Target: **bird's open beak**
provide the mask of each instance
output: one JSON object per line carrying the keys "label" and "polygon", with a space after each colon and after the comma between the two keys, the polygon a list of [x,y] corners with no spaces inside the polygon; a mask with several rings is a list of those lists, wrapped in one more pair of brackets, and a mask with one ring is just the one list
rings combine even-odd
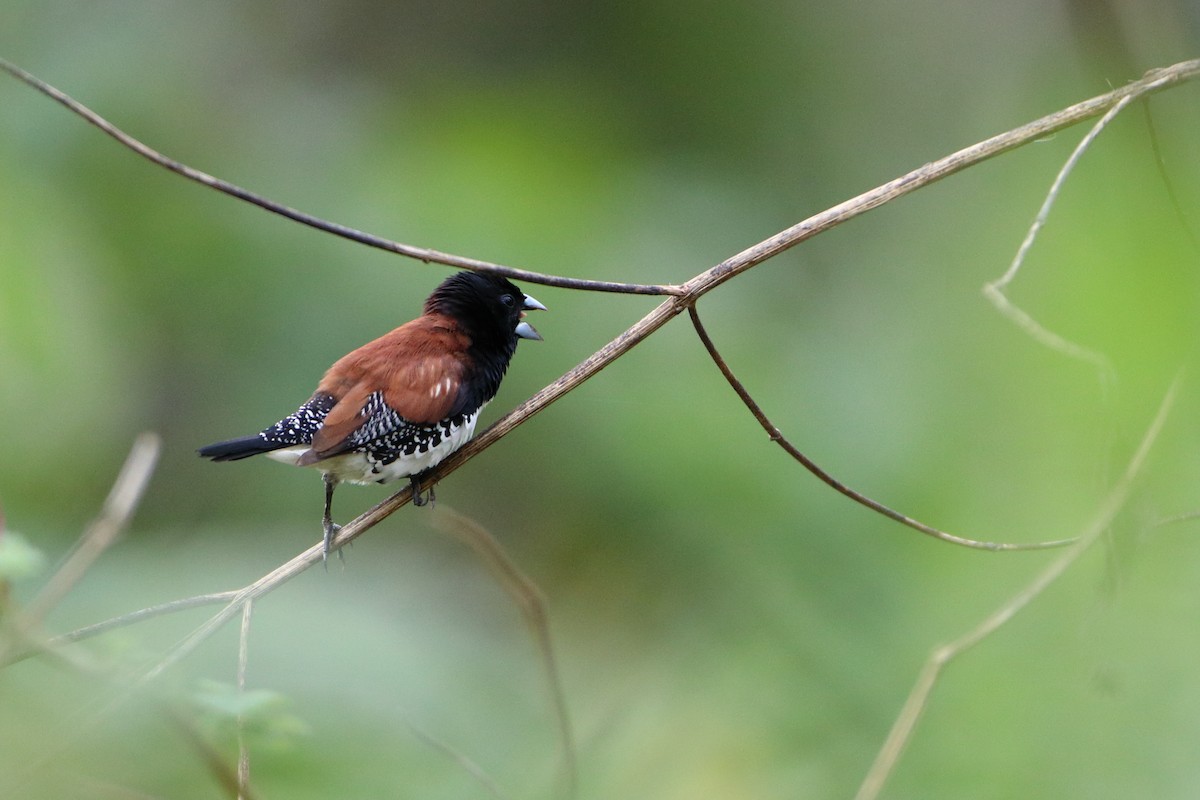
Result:
{"label": "bird's open beak", "polygon": [[[518,337],[533,340],[542,341],[543,337],[527,322],[521,321],[517,326],[515,330]],[[534,298],[526,296],[523,308],[527,310],[546,310],[546,307]],[[525,316],[523,311],[521,317]]]}

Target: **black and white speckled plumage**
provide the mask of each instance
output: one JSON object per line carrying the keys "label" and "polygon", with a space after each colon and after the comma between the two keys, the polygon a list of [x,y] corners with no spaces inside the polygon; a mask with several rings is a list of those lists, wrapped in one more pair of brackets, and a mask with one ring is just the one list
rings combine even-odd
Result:
{"label": "black and white speckled plumage", "polygon": [[[373,392],[361,410],[365,421],[344,442],[345,451],[320,462],[321,468],[341,481],[356,483],[383,483],[417,474],[436,465],[472,437],[479,412],[459,414],[432,424],[410,422],[388,406],[381,392]],[[259,434],[258,438],[271,449],[266,456],[294,465],[311,445],[315,434],[332,405],[329,395],[317,395],[295,412]]]}
{"label": "black and white speckled plumage", "polygon": [[333,396],[322,393],[317,393],[294,412],[257,435],[268,445],[294,446],[299,445],[311,445],[314,436],[321,426],[325,418],[336,402]]}
{"label": "black and white speckled plumage", "polygon": [[366,452],[371,460],[382,466],[390,465],[401,458],[410,458],[440,448],[445,440],[452,438],[453,431],[468,424],[469,419],[471,426],[480,409],[474,409],[472,413],[461,413],[431,425],[416,424],[405,419],[385,403],[381,392],[375,392],[370,395],[364,410],[367,419],[350,439],[353,450]]}

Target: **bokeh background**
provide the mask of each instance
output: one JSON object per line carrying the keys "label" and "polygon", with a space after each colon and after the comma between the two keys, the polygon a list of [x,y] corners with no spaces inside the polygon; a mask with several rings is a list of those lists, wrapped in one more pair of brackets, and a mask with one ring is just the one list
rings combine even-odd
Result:
{"label": "bokeh background", "polygon": [[[0,10],[0,52],[169,155],[298,208],[402,241],[557,274],[628,281],[679,282],[786,226],[946,153],[1200,52],[1200,12],[1191,0],[1039,2],[530,2],[5,2]],[[439,485],[439,503],[483,521],[545,593],[567,701],[576,727],[582,798],[837,798],[854,794],[932,646],[959,635],[1026,584],[1054,554],[985,554],[938,543],[851,504],[800,469],[766,439],[680,319]],[[1076,534],[1095,514],[1178,369],[1195,365],[1200,212],[1200,84],[1158,95],[1150,104],[1169,186],[1163,184],[1143,109],[1131,107],[1082,160],[1010,293],[1049,327],[1112,358],[1118,382],[1106,392],[1091,368],[1040,347],[992,309],[979,290],[1007,268],[1053,177],[1085,129],[1069,130],[919,192],[786,253],[706,297],[700,307],[718,346],[776,423],[806,452],[847,483],[926,522],[972,537],[1025,542]],[[322,498],[319,477],[265,461],[216,466],[194,457],[198,445],[259,430],[306,397],[329,362],[412,316],[445,272],[312,232],[147,165],[39,94],[0,79],[0,501],[7,528],[45,554],[42,572],[11,584],[11,601],[25,603],[99,507],[136,433],[159,431],[164,455],[132,528],[48,619],[56,632],[170,599],[242,586],[317,541]],[[492,797],[454,756],[471,759],[511,798],[553,797],[559,746],[535,649],[515,606],[469,551],[435,531],[430,510],[405,508],[354,545],[342,566],[309,571],[257,604],[248,685],[275,694],[251,735],[253,780],[264,798]],[[1200,778],[1200,523],[1155,524],[1200,509],[1196,375],[1191,377],[1131,500],[1102,543],[1010,625],[950,666],[885,794],[889,797],[1195,797]],[[41,658],[0,671],[0,796],[213,798],[222,792],[193,747],[147,695],[97,717],[114,690]],[[546,342],[522,345],[489,420],[559,376],[653,307],[655,300],[528,287],[551,310],[535,320]],[[226,755],[237,632],[228,629],[155,685]],[[202,609],[123,629],[88,645],[95,658],[129,666],[151,662],[207,615]],[[377,487],[342,489],[335,510],[344,521],[389,494]]]}

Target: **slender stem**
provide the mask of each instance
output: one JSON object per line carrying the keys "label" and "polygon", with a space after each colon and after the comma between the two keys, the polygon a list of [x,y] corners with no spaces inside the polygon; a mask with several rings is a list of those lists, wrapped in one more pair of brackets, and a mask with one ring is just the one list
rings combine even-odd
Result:
{"label": "slender stem", "polygon": [[237,595],[237,590],[233,590],[179,599],[149,607],[85,626],[47,640],[34,642],[30,646],[10,654],[0,654],[0,668],[42,653],[66,656],[64,645],[97,636],[112,630],[136,624],[148,619],[202,606],[225,603]]}
{"label": "slender stem", "polygon": [[1116,116],[1139,95],[1130,95],[1124,97],[1107,111],[1093,126],[1075,148],[1056,176],[1039,211],[1021,243],[1013,260],[1003,276],[983,286],[984,295],[996,308],[1036,341],[1069,357],[1091,364],[1098,372],[1102,388],[1107,394],[1116,383],[1116,371],[1111,361],[1106,355],[1073,342],[1047,328],[1010,300],[1006,293],[1008,286],[1016,277],[1058,197],[1065,182],[1083,155],[1099,135]]}
{"label": "slender stem", "polygon": [[1076,539],[1075,544],[1051,563],[1026,586],[972,628],[951,643],[935,647],[921,671],[889,734],[859,789],[855,800],[875,800],[893,770],[913,733],[943,670],[950,662],[981,642],[1009,621],[1052,584],[1092,546],[1111,525],[1116,516],[1126,504],[1135,480],[1141,471],[1153,445],[1162,429],[1179,389],[1182,377],[1177,377],[1166,392],[1152,421],[1124,471],[1101,504],[1093,519]]}
{"label": "slender stem", "polygon": [[185,178],[309,227],[371,247],[426,262],[499,275],[532,283],[579,290],[632,294],[667,295],[680,293],[679,286],[657,285],[588,280],[549,275],[405,244],[334,222],[285,205],[177,161],[144,144],[70,96],[8,61],[0,59],[0,69],[59,103],[127,148],[146,159]]}
{"label": "slender stem", "polygon": [[[246,800],[250,792],[250,765],[249,752],[245,739],[245,721],[244,706],[240,706],[237,718],[237,737],[239,753],[237,771],[237,788],[238,800]],[[247,682],[249,636],[254,603],[248,600],[244,605],[240,632],[236,682],[239,695],[245,696]]]}
{"label": "slender stem", "polygon": [[119,628],[138,623],[147,619],[198,607],[226,602],[236,595],[236,589],[184,598],[140,609],[136,611],[76,629],[53,639],[52,644],[80,641]]}
{"label": "slender stem", "polygon": [[161,447],[161,439],[154,433],[144,433],[138,436],[105,502],[99,517],[89,525],[60,567],[26,608],[24,622],[25,627],[35,627],[44,617],[71,589],[106,549],[112,545],[127,525],[138,505],[155,467]]}
{"label": "slender stem", "polygon": [[445,754],[477,782],[490,794],[498,800],[509,800],[508,796],[501,789],[487,772],[474,761],[448,743],[436,737],[412,723],[406,716],[404,721],[414,735],[426,745]]}
{"label": "slender stem", "polygon": [[1065,539],[1028,543],[1011,543],[982,541],[961,537],[930,526],[893,509],[861,493],[838,480],[795,447],[771,421],[735,375],[717,349],[700,319],[697,309],[692,305],[689,312],[694,328],[710,356],[735,392],[767,433],[769,437],[811,473],[827,485],[854,501],[888,518],[920,532],[944,541],[971,548],[993,551],[1040,550],[1061,547],[1072,543],[1075,539]]}
{"label": "slender stem", "polygon": [[443,506],[437,510],[434,521],[440,529],[465,543],[492,573],[517,606],[533,634],[549,689],[549,697],[558,728],[563,758],[563,768],[566,798],[574,798],[577,790],[577,765],[573,731],[551,638],[545,599],[537,585],[521,571],[490,532],[475,520]]}
{"label": "slender stem", "polygon": [[684,297],[693,299],[766,260],[816,235],[937,181],[1009,151],[1104,113],[1130,95],[1139,96],[1150,94],[1195,78],[1200,74],[1200,58],[1149,71],[1139,80],[995,136],[924,165],[886,183],[810,217],[741,252],[684,284]]}

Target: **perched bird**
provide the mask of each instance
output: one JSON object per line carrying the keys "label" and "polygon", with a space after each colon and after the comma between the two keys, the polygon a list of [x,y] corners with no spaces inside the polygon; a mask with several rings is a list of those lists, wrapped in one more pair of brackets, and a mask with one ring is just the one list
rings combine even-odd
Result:
{"label": "perched bird", "polygon": [[332,495],[338,483],[383,483],[407,477],[412,481],[414,505],[424,505],[418,490],[421,473],[437,465],[471,439],[481,410],[495,395],[520,338],[541,340],[539,333],[523,319],[527,310],[545,310],[544,306],[502,277],[466,271],[447,277],[425,301],[422,315],[339,359],[324,375],[313,395],[293,413],[255,435],[208,445],[197,453],[216,462],[237,460],[260,454],[292,465],[317,467],[325,476],[325,502],[323,519],[325,556],[338,529],[331,516]]}

